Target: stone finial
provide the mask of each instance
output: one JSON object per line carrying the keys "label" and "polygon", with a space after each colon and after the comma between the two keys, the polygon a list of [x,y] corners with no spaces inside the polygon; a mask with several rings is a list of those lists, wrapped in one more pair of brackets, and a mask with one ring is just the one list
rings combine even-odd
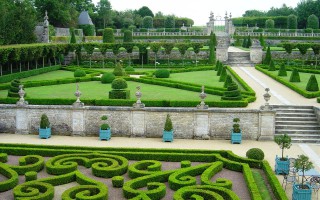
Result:
{"label": "stone finial", "polygon": [[210,14],[209,21],[214,21],[214,14],[211,10]]}
{"label": "stone finial", "polygon": [[19,92],[18,93],[20,97],[19,101],[16,103],[18,106],[23,106],[28,105],[28,102],[24,100],[25,92],[23,89],[23,85],[19,85]]}
{"label": "stone finial", "polygon": [[145,107],[145,103],[144,105],[141,101],[142,94],[140,90],[142,88],[139,86],[136,87],[137,90],[135,94],[135,95],[137,99],[136,103],[133,104],[133,107],[136,108],[143,108]]}
{"label": "stone finial", "polygon": [[48,15],[47,11],[45,11],[44,24],[45,27],[48,27],[49,26],[48,17],[47,13]]}
{"label": "stone finial", "polygon": [[202,91],[199,96],[201,98],[201,102],[198,106],[197,104],[197,109],[208,109],[208,105],[206,105],[204,101],[207,96],[205,92],[204,91],[204,86],[202,86]]}
{"label": "stone finial", "polygon": [[225,19],[228,19],[228,14],[226,10],[225,15]]}
{"label": "stone finial", "polygon": [[76,92],[74,94],[77,98],[76,102],[72,105],[75,107],[83,107],[84,106],[84,102],[83,104],[80,100],[81,93],[82,94],[79,89],[79,85],[77,82],[76,87]]}
{"label": "stone finial", "polygon": [[265,101],[266,101],[264,106],[261,106],[261,109],[264,110],[271,110],[270,106],[268,102],[270,100],[271,96],[269,93],[270,89],[268,88],[265,89],[266,92],[263,96]]}
{"label": "stone finial", "polygon": [[231,11],[229,17],[231,20],[232,16]]}

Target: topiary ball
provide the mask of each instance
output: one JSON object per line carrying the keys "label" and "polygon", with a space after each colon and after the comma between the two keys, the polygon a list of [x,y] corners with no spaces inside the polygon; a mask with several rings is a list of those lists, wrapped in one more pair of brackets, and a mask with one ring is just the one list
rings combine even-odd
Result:
{"label": "topiary ball", "polygon": [[74,77],[82,77],[86,76],[86,72],[80,69],[77,69],[74,73]]}
{"label": "topiary ball", "polygon": [[128,86],[126,80],[125,80],[122,78],[118,78],[112,81],[112,89],[117,90],[126,89]]}
{"label": "topiary ball", "polygon": [[170,74],[170,71],[166,69],[160,69],[156,71],[155,70],[154,76],[155,74],[156,78],[169,78]]}
{"label": "topiary ball", "polygon": [[112,73],[106,72],[108,73],[104,73],[101,78],[101,83],[105,84],[108,83],[113,83],[111,82],[115,79],[115,75]]}
{"label": "topiary ball", "polygon": [[246,153],[247,158],[252,159],[259,160],[263,160],[264,158],[264,152],[259,148],[253,148],[249,149]]}

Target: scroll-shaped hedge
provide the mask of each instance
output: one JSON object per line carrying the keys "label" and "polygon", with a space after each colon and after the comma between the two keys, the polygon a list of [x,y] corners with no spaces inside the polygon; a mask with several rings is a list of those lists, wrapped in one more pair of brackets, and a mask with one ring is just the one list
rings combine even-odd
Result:
{"label": "scroll-shaped hedge", "polygon": [[0,153],[0,162],[5,163],[6,163],[8,159],[8,155],[5,153]]}
{"label": "scroll-shaped hedge", "polygon": [[36,155],[28,155],[20,158],[19,159],[19,166],[11,165],[9,165],[9,167],[16,171],[19,175],[23,175],[27,172],[33,171],[38,172],[42,170],[44,166],[44,159],[42,156]]}
{"label": "scroll-shaped hedge", "polygon": [[227,179],[222,178],[218,178],[215,183],[213,182],[211,182],[211,178],[216,174],[221,171],[223,167],[223,163],[220,161],[216,161],[218,162],[213,163],[210,167],[203,172],[201,176],[201,184],[203,185],[207,185],[223,187],[228,189],[232,189],[232,181],[231,181]]}
{"label": "scroll-shaped hedge", "polygon": [[2,192],[10,190],[15,187],[18,183],[19,182],[18,177],[18,176],[17,172],[13,170],[8,166],[6,164],[0,163],[0,174],[9,179],[0,182],[0,192]]}
{"label": "scroll-shaped hedge", "polygon": [[196,178],[193,176],[201,175],[208,167],[212,165],[212,163],[208,163],[210,164],[203,164],[186,168],[180,169],[178,170],[169,177],[169,185],[171,189],[176,191],[177,190],[183,187],[187,186],[196,185]]}
{"label": "scroll-shaped hedge", "polygon": [[[169,176],[177,170],[168,170],[170,171],[158,172],[157,172],[153,174],[140,177],[129,181],[124,184],[123,189],[123,193],[125,198],[130,199],[144,194],[148,196],[150,199],[155,200],[159,200],[163,198],[165,196],[166,192],[166,185],[162,183],[169,181],[168,180]],[[138,190],[143,187],[147,187],[148,190]]]}
{"label": "scroll-shaped hedge", "polygon": [[133,164],[129,166],[128,170],[129,174],[129,176],[131,179],[143,176],[152,174],[158,171],[161,171],[161,166],[162,166],[161,162],[153,160],[143,160],[145,161],[140,161]]}
{"label": "scroll-shaped hedge", "polygon": [[240,198],[232,191],[228,189],[221,187],[212,186],[206,185],[196,185],[194,186],[190,186],[184,187],[180,189],[176,192],[175,193],[173,197],[174,200],[184,200],[191,199],[216,200],[222,200],[226,199],[231,200],[240,200]]}
{"label": "scroll-shaped hedge", "polygon": [[15,200],[16,199],[21,199],[19,198],[26,200],[30,199],[35,200],[52,200],[54,196],[54,188],[51,184],[42,182],[32,181],[31,182],[27,182],[16,187],[15,187],[13,191]]}
{"label": "scroll-shaped hedge", "polygon": [[95,176],[109,178],[126,173],[128,166],[128,160],[121,156],[111,155],[107,154],[94,153],[90,154],[67,154],[56,156],[48,160],[46,164],[47,173],[57,175],[68,173],[77,170],[78,165],[82,165],[88,168],[92,167],[92,172]]}

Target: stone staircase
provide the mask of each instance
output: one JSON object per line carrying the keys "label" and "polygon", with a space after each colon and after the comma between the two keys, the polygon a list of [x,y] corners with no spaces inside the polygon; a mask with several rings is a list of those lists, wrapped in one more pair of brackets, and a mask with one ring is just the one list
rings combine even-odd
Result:
{"label": "stone staircase", "polygon": [[276,112],[275,125],[275,134],[277,135],[286,133],[292,138],[292,142],[309,143],[320,143],[320,126],[316,115],[314,111],[312,106],[272,106]]}
{"label": "stone staircase", "polygon": [[244,67],[250,66],[254,66],[254,65],[250,60],[250,52],[228,52],[228,60],[226,64],[230,65],[231,66],[246,66]]}

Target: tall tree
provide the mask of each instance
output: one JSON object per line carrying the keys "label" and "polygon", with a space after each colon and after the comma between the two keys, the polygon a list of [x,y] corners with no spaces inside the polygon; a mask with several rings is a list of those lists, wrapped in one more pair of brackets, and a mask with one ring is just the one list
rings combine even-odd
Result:
{"label": "tall tree", "polygon": [[295,8],[289,7],[285,4],[283,4],[282,7],[278,8],[273,8],[275,7],[270,8],[270,10],[266,13],[268,17],[269,16],[287,16],[292,14],[296,14],[295,10],[293,9]]}
{"label": "tall tree", "polygon": [[296,11],[297,12],[299,28],[305,28],[307,23],[307,19],[309,16],[309,15],[313,14],[319,17],[320,15],[320,1],[318,0],[305,0],[301,1],[297,4]]}
{"label": "tall tree", "polygon": [[143,18],[143,22],[142,25],[143,23],[143,28],[153,28],[153,18],[151,16],[147,16]]}
{"label": "tall tree", "polygon": [[99,16],[102,18],[103,22],[103,28],[107,28],[105,27],[109,24],[112,24],[112,20],[111,9],[112,11],[111,3],[107,0],[100,0],[100,3],[99,1],[97,7]]}
{"label": "tall tree", "polygon": [[154,16],[153,12],[146,6],[144,6],[140,8],[137,12],[137,15],[138,13],[141,17],[150,16],[153,18]]}
{"label": "tall tree", "polygon": [[165,28],[175,28],[175,16],[171,15],[169,17],[168,15],[165,19]]}
{"label": "tall tree", "polygon": [[262,17],[266,15],[267,14],[263,11],[255,10],[248,10],[244,12],[246,13],[241,16],[245,17]]}

